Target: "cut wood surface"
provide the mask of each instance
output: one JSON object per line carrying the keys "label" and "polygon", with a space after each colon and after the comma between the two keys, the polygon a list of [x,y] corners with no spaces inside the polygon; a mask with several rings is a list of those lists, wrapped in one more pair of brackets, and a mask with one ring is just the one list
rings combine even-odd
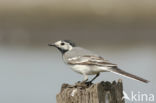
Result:
{"label": "cut wood surface", "polygon": [[57,103],[124,103],[126,102],[122,99],[123,95],[123,88],[122,81],[120,80],[117,81],[119,82],[113,81],[112,83],[107,81],[105,82],[103,81],[99,83],[88,85],[81,85],[76,84],[76,85],[63,84],[61,90],[59,94],[57,94],[56,99],[57,99]]}

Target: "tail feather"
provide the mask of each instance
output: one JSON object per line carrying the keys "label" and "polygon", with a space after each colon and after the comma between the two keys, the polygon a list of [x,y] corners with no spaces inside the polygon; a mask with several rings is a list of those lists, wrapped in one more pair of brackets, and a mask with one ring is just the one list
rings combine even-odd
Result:
{"label": "tail feather", "polygon": [[114,68],[109,68],[108,71],[113,72],[113,73],[121,75],[126,77],[140,81],[145,82],[143,83],[148,83],[149,81],[138,76],[131,74],[120,69],[116,67],[112,67]]}

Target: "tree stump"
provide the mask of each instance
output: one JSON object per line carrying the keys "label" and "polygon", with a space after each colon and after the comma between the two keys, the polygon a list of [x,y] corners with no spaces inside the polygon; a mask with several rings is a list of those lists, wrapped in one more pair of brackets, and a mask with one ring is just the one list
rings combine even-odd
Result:
{"label": "tree stump", "polygon": [[79,86],[76,85],[74,86],[67,84],[63,84],[61,90],[59,94],[57,94],[56,99],[57,99],[57,103],[125,103],[124,99],[122,99],[123,95],[123,88],[122,81],[120,80],[117,81],[119,82],[113,81],[112,83],[107,81],[107,82],[102,81],[102,82],[95,84]]}

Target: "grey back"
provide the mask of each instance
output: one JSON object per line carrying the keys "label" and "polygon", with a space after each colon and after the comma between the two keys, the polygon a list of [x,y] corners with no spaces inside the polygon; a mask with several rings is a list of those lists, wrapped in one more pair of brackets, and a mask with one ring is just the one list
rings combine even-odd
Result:
{"label": "grey back", "polygon": [[81,56],[88,55],[95,56],[99,56],[93,52],[90,51],[86,49],[79,47],[74,47],[73,49],[67,52],[63,55],[63,58],[65,61],[69,58]]}

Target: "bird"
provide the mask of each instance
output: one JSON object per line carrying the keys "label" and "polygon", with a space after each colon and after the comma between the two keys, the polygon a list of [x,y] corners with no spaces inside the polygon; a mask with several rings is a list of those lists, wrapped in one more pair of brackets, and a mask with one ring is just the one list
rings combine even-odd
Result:
{"label": "bird", "polygon": [[[146,83],[150,82],[149,81],[140,77],[127,72],[119,68],[118,68],[117,64],[112,63],[107,60],[106,60],[101,56],[89,50],[75,45],[75,43],[70,40],[60,40],[53,43],[47,44],[50,46],[56,47],[62,54],[63,62],[64,60],[65,64],[69,65],[72,70],[78,73],[83,75],[83,79],[84,78],[82,82],[92,82],[101,74],[99,73],[106,72],[111,72],[125,77],[129,78]],[[96,75],[89,81],[88,79],[88,75]]]}

